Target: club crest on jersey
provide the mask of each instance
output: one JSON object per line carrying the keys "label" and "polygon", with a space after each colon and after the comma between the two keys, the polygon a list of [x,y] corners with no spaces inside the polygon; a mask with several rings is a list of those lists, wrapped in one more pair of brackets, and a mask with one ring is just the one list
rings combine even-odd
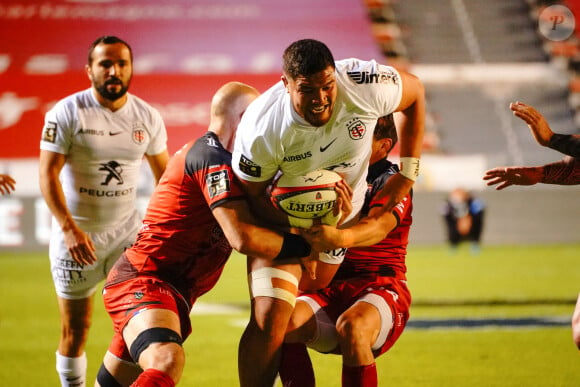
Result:
{"label": "club crest on jersey", "polygon": [[133,124],[132,137],[133,141],[138,145],[139,145],[143,144],[146,140],[147,139],[146,135],[146,131],[145,127],[143,123],[140,122],[138,123]]}
{"label": "club crest on jersey", "polygon": [[359,119],[355,118],[347,122],[347,130],[348,128],[350,138],[354,140],[358,140],[362,139],[365,135],[366,131],[366,127],[364,123]]}
{"label": "club crest on jersey", "polygon": [[57,142],[56,141],[57,127],[57,123],[53,122],[48,122],[43,131],[42,137],[42,141],[53,143]]}

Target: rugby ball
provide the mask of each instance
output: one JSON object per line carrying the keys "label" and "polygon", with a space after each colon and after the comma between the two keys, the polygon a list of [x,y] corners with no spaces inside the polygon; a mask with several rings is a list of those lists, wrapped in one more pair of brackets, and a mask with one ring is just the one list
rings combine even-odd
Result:
{"label": "rugby ball", "polygon": [[343,179],[338,173],[327,170],[317,170],[306,174],[297,176],[282,174],[274,183],[271,192],[271,200],[274,206],[289,215],[300,218],[307,219],[315,219],[323,216],[333,209],[337,196],[334,188],[336,183]]}

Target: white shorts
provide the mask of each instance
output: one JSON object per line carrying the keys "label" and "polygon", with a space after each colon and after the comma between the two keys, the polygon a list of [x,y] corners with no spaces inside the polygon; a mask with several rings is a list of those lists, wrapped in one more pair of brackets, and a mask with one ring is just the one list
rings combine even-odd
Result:
{"label": "white shorts", "polygon": [[138,231],[141,225],[141,216],[137,210],[124,222],[106,231],[86,232],[92,240],[96,250],[97,263],[89,265],[81,265],[73,260],[64,242],[64,235],[57,222],[53,221],[51,238],[49,246],[49,254],[51,271],[57,295],[66,299],[83,299],[92,295],[101,281],[105,279],[110,269],[126,248],[130,247],[134,242]]}

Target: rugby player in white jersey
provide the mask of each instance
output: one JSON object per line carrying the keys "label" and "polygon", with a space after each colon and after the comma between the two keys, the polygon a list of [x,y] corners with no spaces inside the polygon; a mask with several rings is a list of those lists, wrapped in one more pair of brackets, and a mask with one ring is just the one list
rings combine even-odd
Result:
{"label": "rugby player in white jersey", "polygon": [[[374,127],[378,118],[400,110],[405,118],[400,130],[401,172],[393,176],[385,186],[382,195],[388,195],[384,210],[390,210],[408,194],[419,171],[419,161],[424,130],[425,100],[422,83],[413,75],[373,61],[350,59],[335,62],[331,52],[322,42],[310,39],[293,42],[284,52],[282,80],[268,90],[249,106],[241,121],[234,148],[232,164],[256,213],[275,221],[278,216],[269,204],[265,190],[279,172],[298,175],[322,168],[337,171],[353,189],[352,211],[349,217],[339,222],[345,224],[357,216],[363,204],[367,185],[365,180],[370,156]],[[240,383],[242,387],[271,386],[277,373],[280,350],[288,320],[294,306],[301,269],[299,265],[275,265],[258,257],[249,257],[249,278],[252,301],[252,315],[240,342],[238,355]],[[339,265],[345,251],[321,253],[318,272],[321,286],[325,285],[327,267]],[[306,227],[310,226],[291,217],[287,219],[291,226]]]}
{"label": "rugby player in white jersey", "polygon": [[136,207],[137,184],[143,157],[147,158],[156,182],[160,178],[169,159],[166,128],[159,112],[141,99],[127,92],[132,78],[132,51],[127,43],[115,36],[103,36],[94,41],[89,50],[86,72],[93,86],[62,99],[46,114],[40,147],[39,175],[41,191],[53,217],[49,254],[52,275],[56,290],[61,320],[61,331],[56,358],[56,367],[62,386],[86,386],[86,359],[85,348],[92,316],[94,293],[97,286],[124,250],[132,244],[139,228],[141,219]]}

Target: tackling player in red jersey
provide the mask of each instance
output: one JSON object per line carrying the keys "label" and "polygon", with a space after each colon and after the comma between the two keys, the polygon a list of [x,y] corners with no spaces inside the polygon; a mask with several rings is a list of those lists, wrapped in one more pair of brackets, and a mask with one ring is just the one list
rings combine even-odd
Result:
{"label": "tackling player in red jersey", "polygon": [[[323,353],[341,354],[343,359],[342,386],[378,386],[378,381],[375,358],[389,350],[401,335],[408,319],[411,296],[406,283],[406,250],[412,218],[412,193],[407,194],[391,211],[385,211],[384,202],[389,199],[378,194],[388,179],[398,172],[398,167],[385,158],[398,139],[392,115],[379,118],[374,134],[373,147],[367,181],[369,187],[362,213],[364,217],[355,225],[344,229],[321,225],[302,232],[314,248],[324,250],[329,249],[348,248],[345,257],[332,281],[326,288],[316,291],[306,291],[298,298],[290,321],[282,354],[280,374],[284,386],[296,386],[307,387],[315,385],[314,374],[305,345]],[[302,280],[301,287],[311,287]]]}
{"label": "tackling player in red jersey", "polygon": [[174,386],[180,379],[184,367],[185,357],[181,344],[191,332],[190,311],[197,298],[212,288],[216,283],[233,248],[243,254],[257,255],[266,259],[284,259],[309,256],[311,248],[302,237],[287,233],[281,234],[257,226],[231,169],[231,149],[240,118],[247,105],[260,94],[251,86],[231,81],[220,88],[212,99],[210,126],[207,133],[197,140],[187,144],[172,157],[151,199],[135,244],[124,253],[109,273],[103,292],[105,307],[113,321],[115,333],[98,374],[96,386]]}

